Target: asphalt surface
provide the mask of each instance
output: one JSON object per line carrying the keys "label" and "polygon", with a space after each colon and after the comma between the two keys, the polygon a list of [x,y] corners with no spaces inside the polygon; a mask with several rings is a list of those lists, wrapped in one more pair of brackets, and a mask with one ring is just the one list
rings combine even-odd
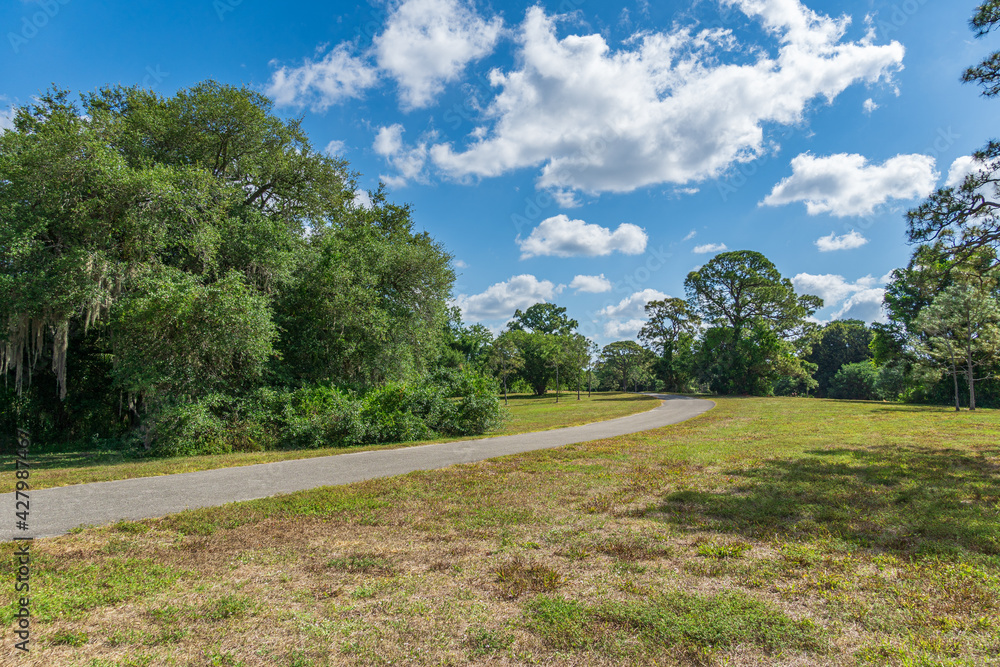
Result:
{"label": "asphalt surface", "polygon": [[620,418],[578,426],[514,435],[375,451],[348,453],[330,456],[116,481],[92,483],[30,491],[30,531],[15,531],[15,493],[0,494],[0,506],[8,517],[0,534],[0,541],[8,541],[16,537],[49,537],[64,534],[77,526],[110,524],[121,520],[159,517],[185,510],[261,498],[319,487],[337,485],[478,461],[491,458],[635,433],[685,421],[714,407],[713,401],[679,396],[655,394],[664,401],[652,410]]}

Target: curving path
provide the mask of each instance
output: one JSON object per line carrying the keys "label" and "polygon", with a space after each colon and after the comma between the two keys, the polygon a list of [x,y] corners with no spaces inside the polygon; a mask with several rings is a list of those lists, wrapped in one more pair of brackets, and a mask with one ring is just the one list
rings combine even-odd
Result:
{"label": "curving path", "polygon": [[652,394],[664,400],[660,406],[642,413],[585,425],[514,435],[330,456],[116,481],[82,484],[30,492],[30,532],[14,531],[14,493],[0,494],[0,509],[9,516],[0,532],[0,541],[8,541],[17,536],[46,537],[61,535],[80,525],[102,525],[125,519],[153,518],[185,510],[283,494],[324,486],[337,485],[478,461],[490,458],[635,433],[681,422],[703,413],[715,406],[712,401],[672,395]]}

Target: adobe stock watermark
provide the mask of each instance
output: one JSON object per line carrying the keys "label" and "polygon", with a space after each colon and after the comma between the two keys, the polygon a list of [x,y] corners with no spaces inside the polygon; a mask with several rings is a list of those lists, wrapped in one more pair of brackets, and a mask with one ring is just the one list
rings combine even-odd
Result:
{"label": "adobe stock watermark", "polygon": [[213,0],[213,7],[220,22],[225,20],[227,14],[232,13],[244,0]]}
{"label": "adobe stock watermark", "polygon": [[888,13],[888,20],[882,17],[882,11],[879,12],[879,17],[876,24],[880,36],[884,39],[889,37],[892,33],[897,31],[907,24],[912,17],[917,14],[922,7],[927,4],[928,0],[904,0],[903,2],[891,5],[891,9]]}
{"label": "adobe stock watermark", "polygon": [[170,76],[169,72],[163,72],[161,69],[161,65],[158,64],[154,66],[147,66],[145,69],[146,74],[142,80],[142,87],[150,90],[154,90],[164,81],[166,77]]}
{"label": "adobe stock watermark", "polygon": [[10,31],[6,34],[14,54],[19,54],[22,47],[39,34],[60,11],[63,6],[69,4],[70,0],[41,0],[36,4],[40,9],[29,16],[23,16],[19,32]]}

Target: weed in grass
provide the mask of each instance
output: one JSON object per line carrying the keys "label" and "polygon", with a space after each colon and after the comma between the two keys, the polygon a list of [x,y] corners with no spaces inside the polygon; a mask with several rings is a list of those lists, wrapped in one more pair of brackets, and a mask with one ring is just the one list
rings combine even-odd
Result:
{"label": "weed in grass", "polygon": [[134,521],[122,520],[113,525],[112,527],[116,532],[128,534],[143,534],[148,533],[151,529],[149,526],[143,523]]}
{"label": "weed in grass", "polygon": [[635,602],[606,602],[589,606],[545,596],[538,596],[527,605],[528,626],[552,646],[563,649],[595,647],[608,652],[623,637],[636,636],[650,652],[663,647],[689,646],[711,649],[750,644],[769,653],[785,650],[819,651],[824,647],[821,632],[810,620],[795,621],[770,605],[741,593],[721,593],[707,598],[677,591]]}
{"label": "weed in grass", "polygon": [[149,667],[153,662],[155,656],[147,655],[133,655],[119,657],[113,660],[99,658],[95,658],[86,663],[88,667]]}
{"label": "weed in grass", "polygon": [[510,650],[516,640],[512,633],[501,630],[493,630],[482,627],[473,627],[467,631],[464,642],[469,649],[470,657],[475,658],[494,654]]}
{"label": "weed in grass", "polygon": [[697,550],[698,555],[705,557],[719,560],[741,558],[748,551],[752,548],[748,542],[725,543],[709,542],[698,545]]}
{"label": "weed in grass", "polygon": [[353,573],[371,573],[389,575],[394,571],[391,562],[388,558],[376,553],[358,552],[342,557],[334,558],[327,562],[327,567]]}
{"label": "weed in grass", "polygon": [[245,664],[237,658],[232,652],[224,652],[218,649],[214,649],[205,653],[205,664],[211,667],[240,667]]}
{"label": "weed in grass", "polygon": [[494,570],[496,584],[493,589],[502,599],[515,599],[528,592],[533,593],[552,592],[566,583],[565,578],[555,570],[544,565],[536,564],[528,564],[518,556],[504,563]]}
{"label": "weed in grass", "polygon": [[254,600],[246,596],[234,595],[228,595],[209,602],[203,606],[200,616],[208,621],[220,621],[232,618],[240,618],[248,615],[255,610],[256,604]]}
{"label": "weed in grass", "polygon": [[84,645],[88,642],[88,635],[83,632],[76,632],[69,630],[60,630],[48,635],[47,640],[50,645],[63,645],[77,647]]}

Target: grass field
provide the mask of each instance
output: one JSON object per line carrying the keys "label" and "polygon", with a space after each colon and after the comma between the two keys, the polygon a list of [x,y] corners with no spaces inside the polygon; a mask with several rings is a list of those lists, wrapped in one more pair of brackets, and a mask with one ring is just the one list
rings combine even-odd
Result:
{"label": "grass field", "polygon": [[[32,487],[40,489],[74,484],[160,475],[322,456],[344,453],[449,441],[447,438],[428,441],[358,447],[256,452],[238,452],[233,454],[167,458],[138,457],[134,454],[117,451],[80,450],[39,453],[33,456]],[[647,396],[617,392],[594,393],[589,399],[584,391],[579,401],[574,394],[561,394],[558,404],[554,392],[545,396],[515,395],[510,397],[507,420],[503,428],[479,437],[505,435],[572,426],[621,417],[651,409],[657,405],[657,399]],[[13,461],[11,456],[0,464],[0,492],[14,491]]]}
{"label": "grass field", "polygon": [[[1000,665],[1000,413],[805,399],[719,399],[716,409],[682,424],[639,434],[439,470],[126,523],[34,543],[32,583],[35,651],[19,665],[400,665],[531,664],[564,665]],[[13,579],[12,559],[4,559],[7,581]]]}

